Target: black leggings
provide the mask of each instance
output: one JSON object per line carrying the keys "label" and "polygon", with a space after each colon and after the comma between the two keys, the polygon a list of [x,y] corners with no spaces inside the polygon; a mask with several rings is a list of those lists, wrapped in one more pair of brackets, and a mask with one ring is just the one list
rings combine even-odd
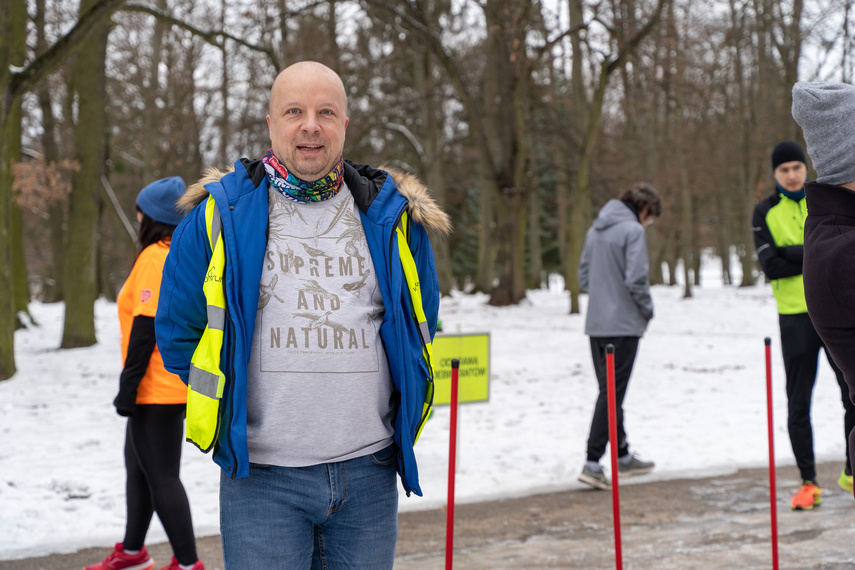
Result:
{"label": "black leggings", "polygon": [[[812,394],[816,381],[818,366],[818,357],[825,346],[816,331],[807,313],[788,315],[779,315],[781,343],[786,375],[786,389],[788,400],[788,430],[793,451],[803,481],[816,481],[816,475],[811,417]],[[844,424],[846,448],[846,470],[851,473],[849,435],[855,427],[855,406],[849,397],[849,390],[842,373],[826,349],[828,360],[836,376],[844,409]]]}
{"label": "black leggings", "polygon": [[143,546],[152,516],[156,511],[166,533],[176,558],[182,564],[193,564],[198,560],[189,504],[185,490],[179,478],[185,408],[183,404],[169,405],[137,405],[127,424],[125,448],[127,513],[127,523],[123,547],[128,550],[140,550]]}

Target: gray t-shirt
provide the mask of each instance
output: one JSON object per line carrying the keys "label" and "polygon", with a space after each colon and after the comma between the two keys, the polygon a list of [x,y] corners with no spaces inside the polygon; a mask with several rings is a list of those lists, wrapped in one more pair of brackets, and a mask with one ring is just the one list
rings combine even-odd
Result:
{"label": "gray t-shirt", "polygon": [[250,462],[295,467],[346,460],[379,451],[393,442],[394,403],[392,382],[379,332],[385,309],[359,214],[349,189],[345,186],[334,198],[318,203],[295,203],[270,187],[268,239],[248,374],[247,434]]}

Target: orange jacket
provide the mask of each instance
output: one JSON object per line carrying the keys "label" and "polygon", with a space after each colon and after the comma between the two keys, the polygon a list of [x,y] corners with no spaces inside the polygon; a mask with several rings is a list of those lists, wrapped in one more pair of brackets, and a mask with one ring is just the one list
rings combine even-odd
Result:
{"label": "orange jacket", "polygon": [[[126,361],[129,340],[134,318],[138,316],[154,317],[156,313],[162,276],[163,268],[169,249],[169,241],[160,241],[146,248],[138,257],[129,276],[119,292],[117,303],[121,332],[122,363]],[[138,387],[136,404],[186,404],[187,388],[177,375],[166,371],[159,349],[155,346],[147,369]]]}

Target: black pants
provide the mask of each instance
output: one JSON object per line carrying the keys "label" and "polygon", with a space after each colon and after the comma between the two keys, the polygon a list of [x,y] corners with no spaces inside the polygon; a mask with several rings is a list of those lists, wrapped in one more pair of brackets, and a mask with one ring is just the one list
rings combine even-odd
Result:
{"label": "black pants", "polygon": [[127,525],[123,544],[125,549],[138,550],[142,548],[153,513],[157,512],[178,561],[182,564],[192,564],[196,562],[197,556],[189,504],[185,490],[179,478],[185,408],[183,404],[169,405],[137,405],[133,416],[128,419],[125,448],[127,513]]}
{"label": "black pants", "polygon": [[590,343],[593,363],[599,386],[599,393],[595,406],[587,447],[587,460],[598,462],[605,452],[606,445],[609,439],[607,372],[605,348],[609,344],[614,344],[616,417],[618,446],[618,457],[628,454],[628,445],[624,427],[622,406],[638,348],[640,337],[590,337]]}
{"label": "black pants", "polygon": [[[807,313],[791,315],[779,315],[782,348],[786,377],[786,389],[788,400],[788,430],[794,455],[803,480],[815,481],[816,476],[811,419],[810,418],[812,394],[816,380],[819,353],[825,346],[813,326]],[[846,449],[846,470],[851,473],[851,466],[849,456],[849,435],[855,425],[855,408],[849,396],[849,390],[842,373],[826,349],[826,356],[836,376],[845,412],[844,420]]]}

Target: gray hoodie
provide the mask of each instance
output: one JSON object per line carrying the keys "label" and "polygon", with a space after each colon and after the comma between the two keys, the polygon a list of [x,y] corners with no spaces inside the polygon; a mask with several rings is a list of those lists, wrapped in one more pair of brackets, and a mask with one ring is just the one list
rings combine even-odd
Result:
{"label": "gray hoodie", "polygon": [[579,284],[582,290],[589,293],[585,333],[592,337],[641,337],[653,315],[653,306],[650,290],[648,257],[645,230],[634,211],[627,204],[613,199],[606,203],[586,235],[585,244],[578,271]]}

